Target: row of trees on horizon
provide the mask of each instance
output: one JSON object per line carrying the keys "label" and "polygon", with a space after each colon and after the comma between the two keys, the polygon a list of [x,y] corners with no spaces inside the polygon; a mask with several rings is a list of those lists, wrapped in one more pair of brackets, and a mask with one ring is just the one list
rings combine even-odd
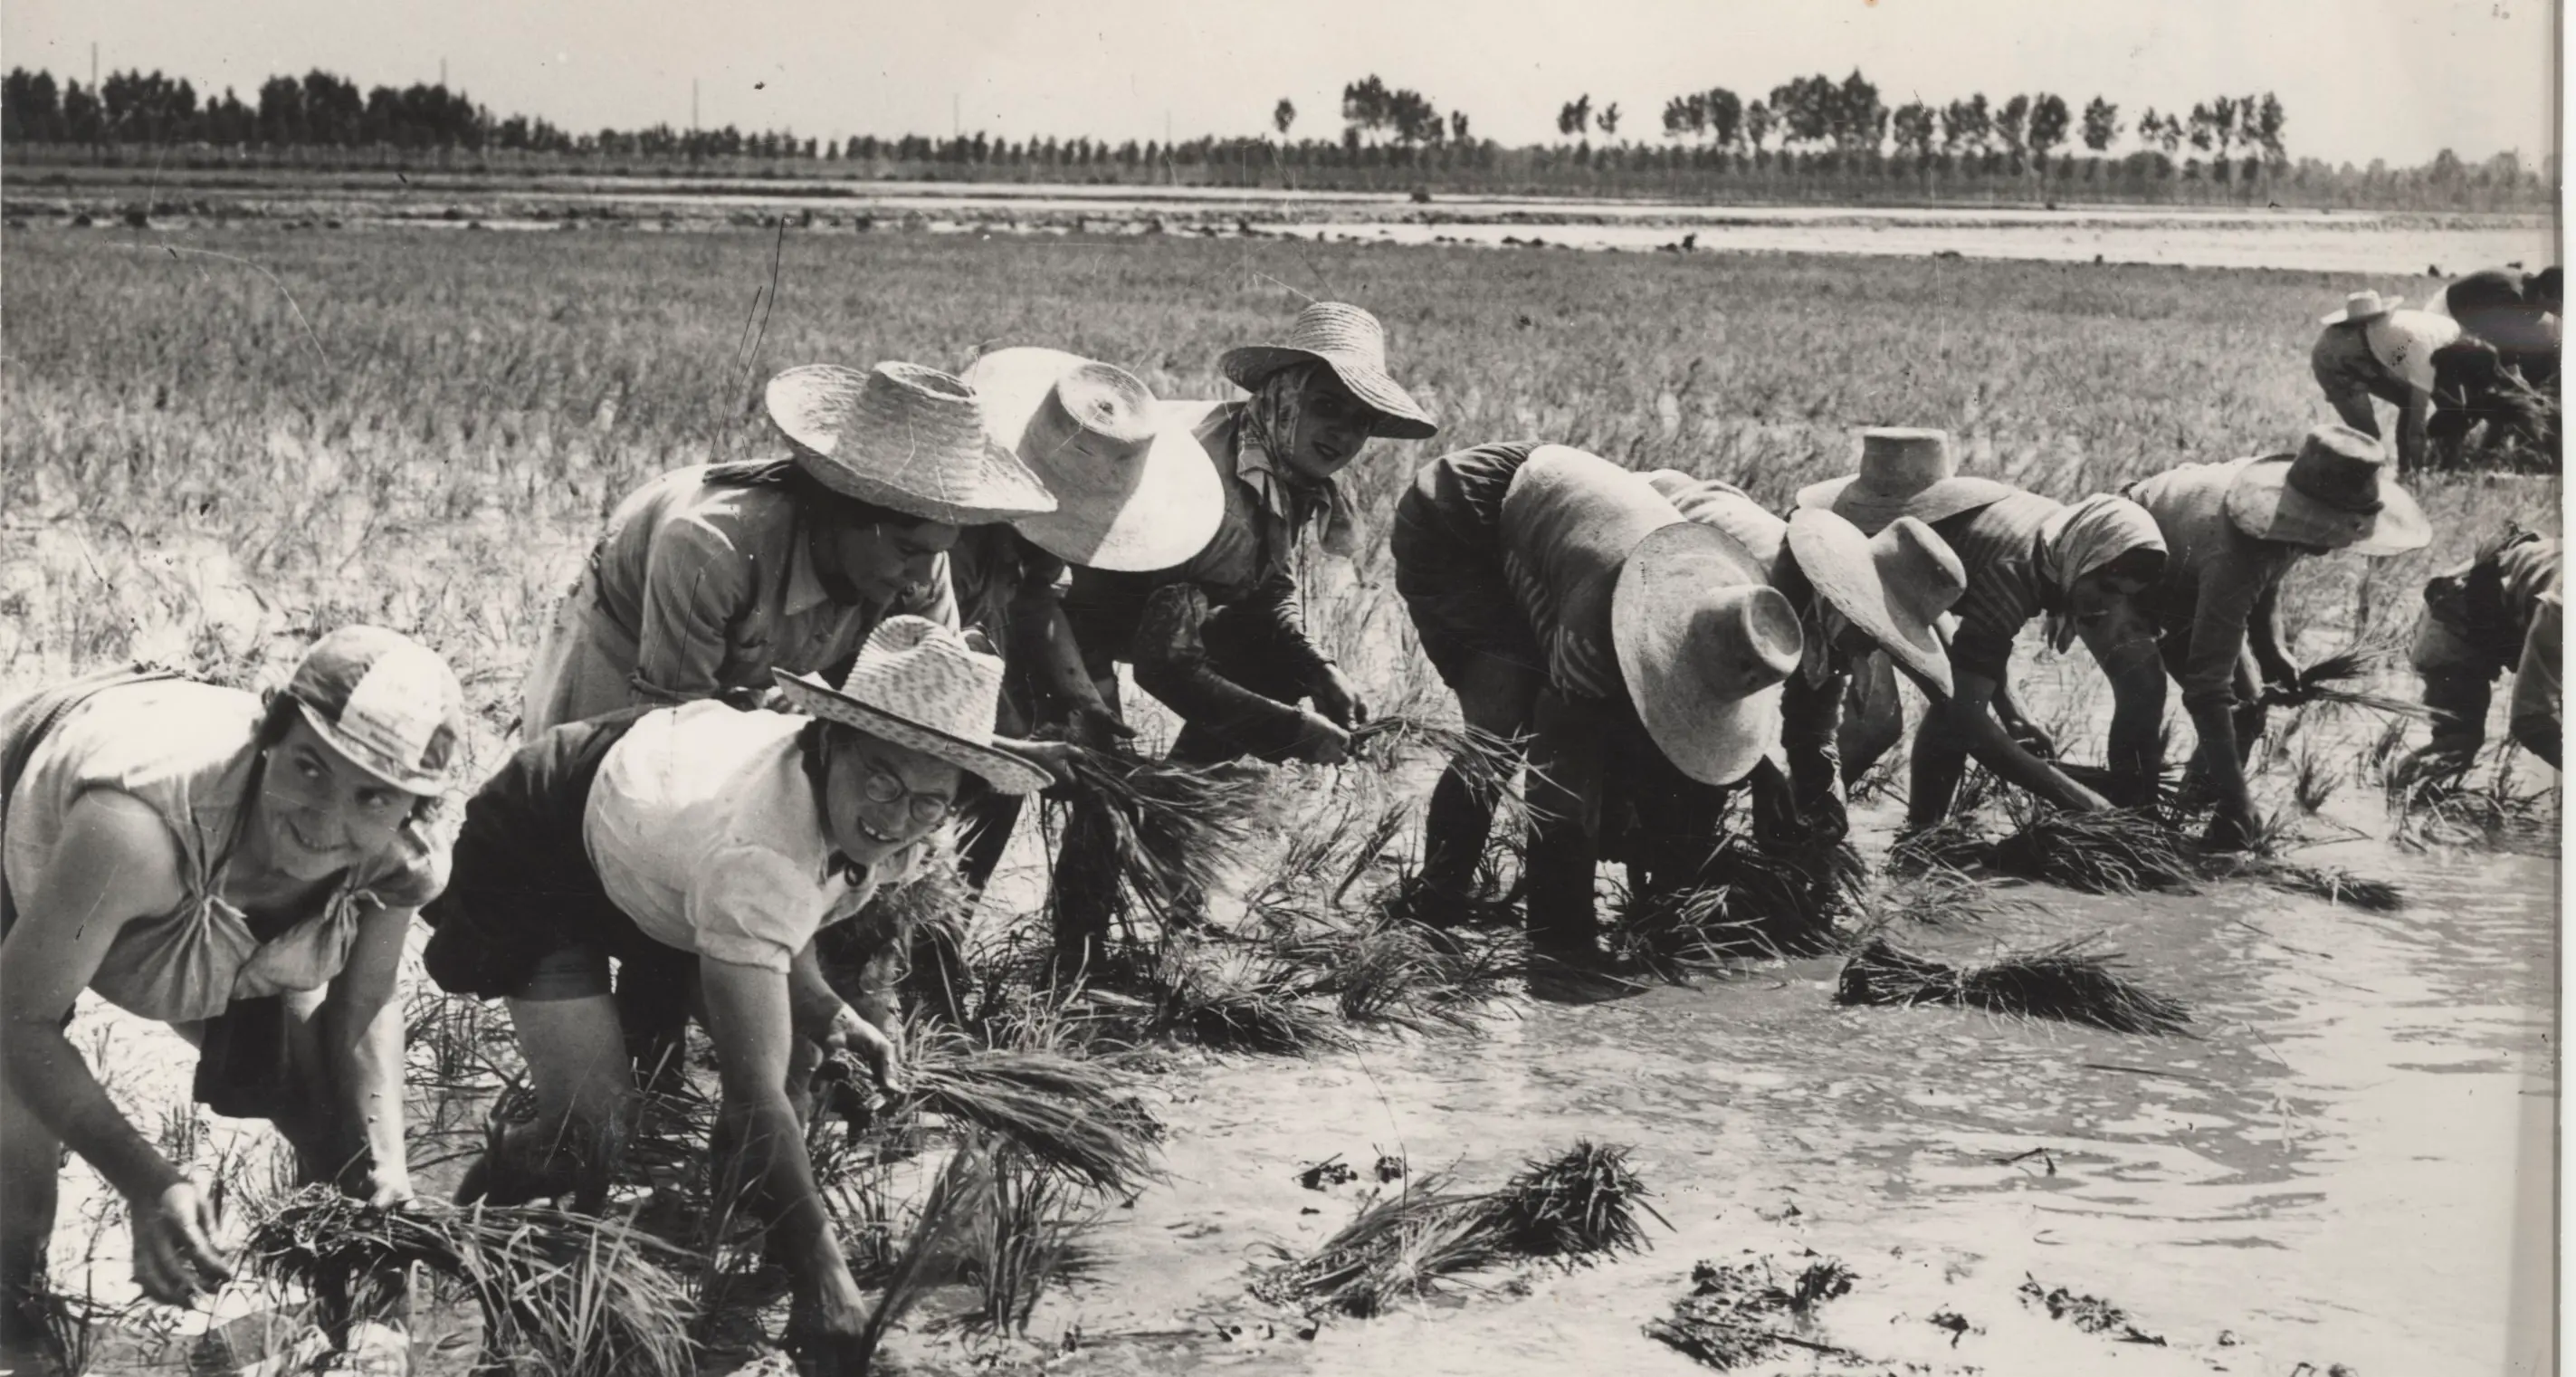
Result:
{"label": "row of trees on horizon", "polygon": [[[112,73],[94,88],[16,67],[0,79],[0,139],[19,145],[511,151],[634,158],[747,158],[1042,167],[1080,173],[1174,166],[1224,168],[1247,178],[1263,169],[1416,168],[1428,172],[1486,172],[1503,165],[1673,173],[1781,166],[1802,174],[1933,167],[1979,175],[2048,173],[2074,139],[2099,160],[2129,136],[2129,176],[2240,181],[2290,173],[2285,110],[2274,94],[2215,97],[2182,114],[2146,109],[2127,122],[2120,106],[2097,94],[2078,109],[2057,93],[2015,94],[1997,103],[1981,92],[1937,106],[1917,99],[1891,108],[1863,74],[1799,76],[1750,101],[1720,86],[1668,98],[1659,142],[1623,138],[1624,114],[1615,100],[1596,107],[1589,92],[1560,105],[1556,128],[1564,144],[1512,151],[1473,135],[1469,116],[1372,74],[1343,88],[1337,138],[1291,139],[1300,114],[1290,99],[1276,102],[1269,136],[1113,143],[1094,139],[899,136],[819,140],[785,130],[677,129],[667,125],[576,134],[527,115],[500,117],[443,84],[367,88],[324,70],[267,79],[249,104],[232,92],[204,97],[185,79],[131,71]],[[2500,154],[2476,169],[2445,152],[2426,173],[2434,184],[2533,180],[2516,154]]]}

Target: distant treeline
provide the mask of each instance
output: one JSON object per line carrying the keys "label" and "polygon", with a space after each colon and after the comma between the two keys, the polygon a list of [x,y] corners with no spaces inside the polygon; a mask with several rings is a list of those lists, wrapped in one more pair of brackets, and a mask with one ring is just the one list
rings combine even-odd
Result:
{"label": "distant treeline", "polygon": [[[1750,103],[1719,87],[1671,98],[1660,143],[1620,140],[1617,104],[1594,109],[1588,93],[1559,109],[1560,144],[1510,147],[1470,136],[1469,118],[1373,77],[1345,87],[1339,139],[1289,139],[1298,112],[1284,99],[1272,112],[1276,136],[1154,141],[992,137],[802,139],[791,131],[612,129],[576,135],[541,119],[493,114],[445,85],[361,88],[326,71],[270,78],[249,105],[229,90],[210,98],[159,73],[114,72],[94,89],[21,68],[0,77],[0,134],[20,163],[124,163],[149,149],[157,162],[189,167],[438,167],[487,172],[519,171],[1250,186],[1825,201],[2085,201],[2374,207],[2438,210],[2541,209],[2554,204],[2554,167],[2535,172],[2510,153],[2469,165],[2446,150],[2423,168],[2356,167],[2288,157],[2282,138],[2287,116],[2275,96],[2225,97],[2195,105],[2187,117],[2144,110],[2123,153],[2120,108],[2097,95],[2078,112],[2053,93],[1886,107],[1865,78],[1801,77]],[[2062,151],[2078,136],[2087,152]]]}

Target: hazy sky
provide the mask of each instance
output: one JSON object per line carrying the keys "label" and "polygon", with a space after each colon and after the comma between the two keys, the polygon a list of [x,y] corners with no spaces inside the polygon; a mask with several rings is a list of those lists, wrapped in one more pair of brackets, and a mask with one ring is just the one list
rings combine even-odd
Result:
{"label": "hazy sky", "polygon": [[1290,7],[1179,0],[914,0],[652,0],[576,5],[530,0],[7,0],[0,8],[0,61],[86,79],[93,41],[102,69],[155,68],[251,99],[265,75],[320,66],[369,86],[448,78],[497,114],[535,114],[577,131],[689,120],[691,77],[700,79],[702,124],[790,128],[812,137],[949,131],[953,112],[967,131],[1146,138],[1262,132],[1280,96],[1298,106],[1297,136],[1337,136],[1341,84],[1371,73],[1470,115],[1475,133],[1514,144],[1552,138],[1557,106],[1581,93],[1624,107],[1623,135],[1658,137],[1662,102],[1676,92],[1723,84],[1750,99],[1798,73],[1865,71],[1889,103],[2048,90],[2079,106],[2097,92],[2121,105],[2125,123],[2144,107],[2181,108],[2213,95],[2276,90],[2287,108],[2291,152],[2335,160],[2421,162],[2446,145],[2471,160],[2511,148],[2536,161],[2553,142],[2556,13],[2538,0],[1948,0],[1582,0],[1548,5],[1316,0]]}

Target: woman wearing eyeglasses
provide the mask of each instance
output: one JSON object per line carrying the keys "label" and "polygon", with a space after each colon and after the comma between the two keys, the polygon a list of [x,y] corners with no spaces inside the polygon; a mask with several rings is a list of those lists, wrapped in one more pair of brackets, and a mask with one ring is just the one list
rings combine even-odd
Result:
{"label": "woman wearing eyeglasses", "polygon": [[[625,1058],[625,1031],[608,980],[611,961],[682,990],[713,1041],[724,1101],[717,1134],[796,1281],[791,1336],[829,1363],[859,1333],[866,1311],[817,1196],[803,1145],[804,1087],[826,1051],[854,1052],[886,1089],[900,1087],[892,997],[866,1018],[825,982],[814,951],[816,933],[860,914],[877,893],[913,877],[930,836],[977,789],[1027,793],[1048,776],[993,742],[1002,663],[954,630],[901,615],[877,627],[838,690],[814,676],[773,675],[792,712],[739,711],[715,701],[613,714],[552,729],[524,747],[468,803],[448,890],[422,913],[436,930],[424,954],[427,972],[447,992],[505,1000],[537,1100],[535,1120],[503,1130],[461,1183],[459,1199],[505,1203],[572,1192],[596,1209],[630,1128],[638,1095]],[[900,935],[882,931],[860,945],[886,954]]]}

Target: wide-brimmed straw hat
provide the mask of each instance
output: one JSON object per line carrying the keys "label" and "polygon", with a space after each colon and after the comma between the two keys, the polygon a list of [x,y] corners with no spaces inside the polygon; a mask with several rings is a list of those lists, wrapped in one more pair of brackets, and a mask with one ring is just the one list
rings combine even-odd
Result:
{"label": "wide-brimmed straw hat", "polygon": [[1385,330],[1377,317],[1365,309],[1342,302],[1315,302],[1300,312],[1285,343],[1237,347],[1220,356],[1219,369],[1226,378],[1247,390],[1256,390],[1262,381],[1286,366],[1309,360],[1324,362],[1356,398],[1380,413],[1372,434],[1395,439],[1428,439],[1437,433],[1437,424],[1387,370]]}
{"label": "wide-brimmed straw hat", "polygon": [[1038,546],[1074,565],[1115,571],[1156,571],[1184,563],[1203,548],[1222,522],[1226,501],[1216,466],[1189,427],[1161,424],[1156,401],[1142,382],[1122,369],[1050,348],[1011,347],[978,357],[961,375],[976,390],[990,436],[1034,471],[1059,501],[1056,511],[1020,518],[1014,526]]}
{"label": "wide-brimmed straw hat", "polygon": [[2371,557],[2420,549],[2431,541],[2431,528],[2415,498],[2385,476],[2388,455],[2377,440],[2352,428],[2338,424],[2315,427],[2306,435],[2297,454],[2235,460],[2237,471],[2224,499],[2227,516],[2243,531],[2255,537],[2320,548],[2348,549]]}
{"label": "wide-brimmed straw hat", "polygon": [[1612,637],[1627,691],[1651,740],[1682,773],[1705,784],[1724,785],[1739,781],[1780,742],[1780,686],[1800,665],[1804,644],[1796,609],[1768,580],[1768,571],[1750,551],[1718,529],[1686,520],[1655,529],[1628,553],[1612,593]]}
{"label": "wide-brimmed straw hat", "polygon": [[1830,510],[1848,519],[1865,534],[1874,535],[1901,515],[1932,523],[1990,504],[2018,491],[2013,486],[1989,479],[1959,475],[1946,432],[1939,429],[1889,428],[1863,430],[1858,473],[1806,486],[1797,494],[1798,507]]}
{"label": "wide-brimmed straw hat", "polygon": [[1802,574],[1826,601],[1904,667],[1947,694],[1953,691],[1950,660],[1935,623],[1966,591],[1964,567],[1946,542],[1923,521],[1899,516],[1873,538],[1831,511],[1809,508],[1791,514],[1786,540]]}
{"label": "wide-brimmed straw hat", "polygon": [[306,725],[332,749],[365,772],[404,792],[430,796],[444,791],[462,760],[464,708],[460,681],[442,656],[402,633],[370,624],[338,628],[312,644],[298,661],[282,691],[299,705]]}
{"label": "wide-brimmed straw hat", "polygon": [[993,744],[995,718],[1005,670],[1001,658],[970,646],[961,632],[920,617],[900,615],[887,618],[870,635],[838,690],[815,675],[773,670],[775,681],[794,711],[849,726],[872,736],[919,751],[979,775],[1004,794],[1025,794],[1046,785],[1046,772]]}
{"label": "wide-brimmed straw hat", "polygon": [[2321,316],[2320,323],[2328,325],[2346,322],[2361,322],[2389,314],[2403,304],[2403,297],[2382,297],[2375,289],[2349,293],[2343,309]]}
{"label": "wide-brimmed straw hat", "polygon": [[988,436],[972,385],[953,375],[911,363],[885,362],[865,371],[827,364],[798,366],[776,374],[764,394],[770,419],[794,446],[797,464],[832,491],[915,516],[957,525],[989,524],[1057,510],[1057,500],[1035,473]]}

